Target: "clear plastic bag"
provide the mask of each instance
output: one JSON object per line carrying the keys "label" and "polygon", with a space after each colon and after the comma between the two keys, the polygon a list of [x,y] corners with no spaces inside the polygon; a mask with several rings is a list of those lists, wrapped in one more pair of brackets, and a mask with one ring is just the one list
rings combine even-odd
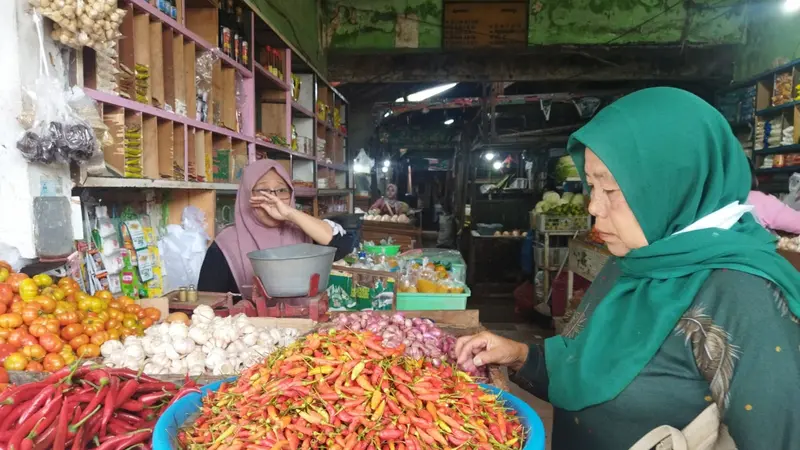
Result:
{"label": "clear plastic bag", "polygon": [[784,199],[784,203],[796,210],[800,211],[800,173],[793,173],[789,179],[789,186],[788,188],[789,192]]}
{"label": "clear plastic bag", "polygon": [[159,251],[167,275],[164,278],[164,292],[168,292],[184,286],[197,285],[209,238],[205,230],[206,221],[204,213],[196,207],[190,206],[183,210],[181,225],[168,225],[166,234],[159,242]]}
{"label": "clear plastic bag", "polygon": [[43,44],[42,17],[34,12],[33,18],[38,32],[40,72],[32,90],[25,91],[33,110],[31,114],[23,115],[23,126],[29,125],[16,145],[25,159],[31,162],[50,163],[57,161],[65,162],[72,161],[86,161],[94,154],[98,146],[92,127],[71,108],[61,84],[56,77],[50,75]]}

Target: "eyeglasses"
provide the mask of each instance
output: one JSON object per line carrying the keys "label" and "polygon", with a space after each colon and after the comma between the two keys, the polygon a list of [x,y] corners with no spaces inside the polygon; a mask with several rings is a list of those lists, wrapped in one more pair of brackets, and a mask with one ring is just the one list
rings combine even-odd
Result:
{"label": "eyeglasses", "polygon": [[263,196],[267,194],[273,195],[277,197],[282,200],[286,200],[291,198],[291,189],[287,188],[281,188],[277,189],[254,189],[253,192],[254,195],[259,195]]}

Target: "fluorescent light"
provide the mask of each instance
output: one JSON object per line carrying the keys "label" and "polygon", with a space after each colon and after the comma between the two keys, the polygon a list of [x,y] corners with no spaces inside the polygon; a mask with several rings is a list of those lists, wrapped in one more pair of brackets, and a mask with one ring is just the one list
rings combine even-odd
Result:
{"label": "fluorescent light", "polygon": [[385,167],[389,167],[391,164],[390,160],[386,159],[385,161],[384,159],[383,166]]}
{"label": "fluorescent light", "polygon": [[384,166],[383,168],[382,166],[382,171],[383,173],[387,173],[388,171],[388,167]]}
{"label": "fluorescent light", "polygon": [[784,12],[789,13],[794,13],[800,10],[800,0],[786,0],[783,5]]}
{"label": "fluorescent light", "polygon": [[493,152],[489,151],[484,154],[485,159],[488,161],[490,161],[494,159],[496,155]]}
{"label": "fluorescent light", "polygon": [[442,93],[456,86],[458,83],[451,83],[437,86],[417,92],[408,96],[407,97],[409,102],[419,102]]}
{"label": "fluorescent light", "polygon": [[392,111],[390,110],[386,112],[383,116],[385,118],[390,117],[388,116],[392,115]]}
{"label": "fluorescent light", "polygon": [[395,103],[403,103],[405,102],[405,98],[403,97],[401,97],[397,99],[396,98]]}
{"label": "fluorescent light", "polygon": [[502,168],[503,164],[501,161],[495,161],[493,164],[493,168],[496,170],[500,170]]}
{"label": "fluorescent light", "polygon": [[454,119],[448,119],[444,121],[445,126],[446,125],[450,125],[454,123]]}

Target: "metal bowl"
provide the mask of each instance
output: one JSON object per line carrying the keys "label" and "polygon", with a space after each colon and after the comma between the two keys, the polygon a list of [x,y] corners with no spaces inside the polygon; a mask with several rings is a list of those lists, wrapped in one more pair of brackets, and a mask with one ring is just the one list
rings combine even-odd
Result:
{"label": "metal bowl", "polygon": [[247,255],[251,262],[255,274],[261,281],[269,297],[301,297],[318,294],[326,289],[336,249],[331,247],[309,244],[296,244],[287,246],[255,251]]}

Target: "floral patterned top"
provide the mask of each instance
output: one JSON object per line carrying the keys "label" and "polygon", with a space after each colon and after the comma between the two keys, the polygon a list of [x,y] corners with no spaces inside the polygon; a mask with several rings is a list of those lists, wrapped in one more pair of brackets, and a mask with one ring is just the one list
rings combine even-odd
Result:
{"label": "floral patterned top", "polygon": [[[579,411],[565,411],[554,405],[552,450],[625,450],[653,428],[664,424],[682,429],[712,402],[717,402],[726,425],[739,450],[787,450],[800,449],[800,321],[790,313],[782,294],[763,278],[733,270],[721,269],[712,272],[690,308],[683,316],[657,354],[631,384],[614,400]],[[563,335],[576,336],[591,317],[593,310],[615,283],[621,271],[612,257],[586,293],[573,319],[565,328]],[[545,364],[543,345],[533,345],[525,366],[511,378],[539,398],[547,399],[548,376]]]}

